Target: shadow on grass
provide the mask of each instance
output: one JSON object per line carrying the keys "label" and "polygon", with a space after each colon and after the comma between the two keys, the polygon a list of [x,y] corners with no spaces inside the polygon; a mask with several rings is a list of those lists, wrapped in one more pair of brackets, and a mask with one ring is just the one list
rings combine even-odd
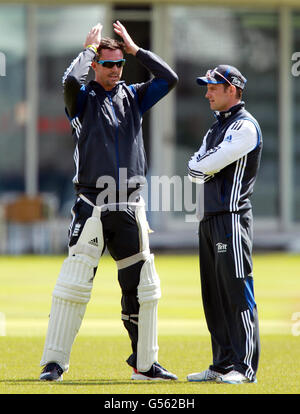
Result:
{"label": "shadow on grass", "polygon": [[180,380],[172,381],[150,380],[152,381],[147,380],[141,381],[125,380],[103,379],[99,379],[77,380],[51,381],[41,381],[38,379],[18,379],[14,380],[12,379],[0,380],[0,383],[4,383],[10,385],[31,384],[35,383],[41,385],[45,384],[49,385],[53,384],[59,386],[90,386],[109,385],[107,386],[116,385],[136,385],[134,386],[143,385],[159,384],[162,385],[172,385],[188,383],[187,381]]}

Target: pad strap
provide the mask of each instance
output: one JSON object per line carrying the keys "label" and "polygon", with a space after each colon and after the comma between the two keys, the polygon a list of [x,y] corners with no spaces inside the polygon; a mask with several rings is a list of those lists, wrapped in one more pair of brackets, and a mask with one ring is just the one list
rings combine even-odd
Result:
{"label": "pad strap", "polygon": [[120,260],[116,262],[118,269],[119,270],[120,270],[133,265],[139,262],[140,261],[145,261],[150,255],[150,250],[145,250],[136,254]]}
{"label": "pad strap", "polygon": [[[132,314],[128,315],[122,313],[121,315],[121,319],[125,321],[128,321],[136,325],[138,325],[138,316],[140,315],[136,314]],[[136,319],[133,319],[134,318]]]}

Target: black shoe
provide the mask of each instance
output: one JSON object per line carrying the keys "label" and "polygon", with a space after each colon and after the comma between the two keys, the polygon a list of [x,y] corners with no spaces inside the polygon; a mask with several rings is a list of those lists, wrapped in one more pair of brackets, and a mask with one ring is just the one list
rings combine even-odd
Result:
{"label": "black shoe", "polygon": [[145,372],[140,372],[135,368],[133,368],[133,372],[131,378],[131,379],[136,380],[178,380],[177,376],[172,373],[169,372],[164,368],[157,362],[155,362],[152,366],[149,371]]}
{"label": "black shoe", "polygon": [[62,381],[63,379],[63,375],[62,377],[63,371],[63,370],[57,363],[53,362],[51,362],[46,365],[42,371],[40,376],[40,380],[45,381]]}

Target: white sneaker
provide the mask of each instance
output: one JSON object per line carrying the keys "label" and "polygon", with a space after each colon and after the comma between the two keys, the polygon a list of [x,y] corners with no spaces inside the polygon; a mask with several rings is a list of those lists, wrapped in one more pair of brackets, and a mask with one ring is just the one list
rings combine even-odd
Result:
{"label": "white sneaker", "polygon": [[145,372],[139,372],[137,369],[133,368],[133,372],[131,378],[131,379],[136,380],[178,380],[177,376],[161,366],[158,362],[154,362],[156,363],[153,363],[149,371]]}
{"label": "white sneaker", "polygon": [[200,382],[215,381],[218,377],[222,375],[222,374],[212,370],[208,369],[207,370],[197,373],[192,373],[187,376],[187,380],[190,382]]}
{"label": "white sneaker", "polygon": [[216,379],[217,384],[218,383],[236,384],[251,383],[256,383],[257,381],[256,379],[252,380],[251,380],[238,371],[233,370],[228,373],[220,376]]}

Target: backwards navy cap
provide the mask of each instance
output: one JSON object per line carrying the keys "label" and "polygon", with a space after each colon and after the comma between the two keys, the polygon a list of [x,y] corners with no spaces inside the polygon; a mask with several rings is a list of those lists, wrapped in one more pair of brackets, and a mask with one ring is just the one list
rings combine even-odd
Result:
{"label": "backwards navy cap", "polygon": [[232,66],[226,65],[220,65],[215,68],[207,71],[206,75],[203,77],[197,77],[197,83],[202,86],[209,84],[222,84],[227,83],[237,87],[241,89],[244,89],[247,79],[242,75],[238,69]]}

